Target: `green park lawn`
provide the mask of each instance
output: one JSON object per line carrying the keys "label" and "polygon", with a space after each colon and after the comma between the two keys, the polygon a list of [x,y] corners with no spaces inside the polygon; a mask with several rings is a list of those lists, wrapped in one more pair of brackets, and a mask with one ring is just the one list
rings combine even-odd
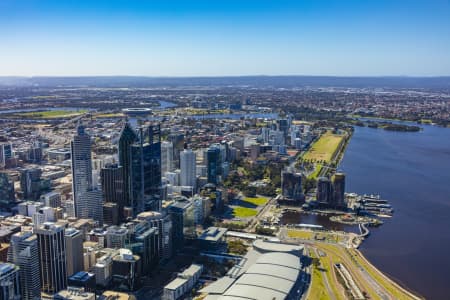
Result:
{"label": "green park lawn", "polygon": [[244,196],[243,201],[253,204],[257,206],[265,205],[268,201],[268,199],[263,197],[245,197]]}
{"label": "green park lawn", "polygon": [[75,111],[67,110],[52,110],[48,111],[37,111],[29,112],[17,113],[13,115],[26,118],[47,119],[56,118],[71,117],[75,116],[80,115],[87,112],[87,110],[79,110]]}
{"label": "green park lawn", "polygon": [[311,147],[303,156],[303,160],[316,162],[319,161],[323,161],[327,163],[330,163],[334,155],[338,149],[340,144],[344,137],[344,135],[340,135],[334,134],[329,131],[321,136]]}
{"label": "green park lawn", "polygon": [[252,217],[256,215],[257,214],[257,210],[250,208],[242,207],[238,206],[233,208],[233,213],[234,217],[243,218]]}

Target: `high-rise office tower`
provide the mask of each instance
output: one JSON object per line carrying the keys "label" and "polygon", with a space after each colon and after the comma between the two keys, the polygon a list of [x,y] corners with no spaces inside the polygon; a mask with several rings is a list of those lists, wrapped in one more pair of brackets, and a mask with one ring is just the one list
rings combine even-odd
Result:
{"label": "high-rise office tower", "polygon": [[192,186],[195,190],[196,184],[196,156],[195,152],[192,151],[192,149],[186,149],[180,153],[180,180],[181,186]]}
{"label": "high-rise office tower", "polygon": [[23,300],[32,300],[41,299],[41,285],[39,267],[39,257],[37,236],[33,235],[31,231],[23,231],[15,234],[11,237],[10,246],[8,253],[8,262],[13,263],[19,267],[19,275],[21,296]]}
{"label": "high-rise office tower", "polygon": [[119,143],[119,163],[122,168],[123,176],[122,174],[123,182],[123,199],[125,206],[132,207],[132,191],[131,170],[132,160],[131,151],[131,147],[134,143],[138,141],[138,137],[136,133],[128,122],[125,122],[120,134]]}
{"label": "high-rise office tower", "polygon": [[28,169],[22,169],[20,172],[20,184],[22,193],[24,199],[29,200],[37,201],[39,199],[42,192],[49,190],[50,186],[49,180],[41,179],[42,171],[38,168],[32,168]]}
{"label": "high-rise office tower", "polygon": [[320,177],[317,182],[316,201],[322,204],[329,205],[332,200],[332,188],[330,180],[326,177]]}
{"label": "high-rise office tower", "polygon": [[[141,213],[137,216],[136,221],[140,223],[142,222],[146,223],[153,228],[157,228],[158,232],[157,236],[158,240],[157,251],[158,259],[169,258],[171,254],[171,228],[172,224],[170,220],[170,216],[161,214],[162,213],[151,211]],[[140,225],[143,226],[144,224]]]}
{"label": "high-rise office tower", "polygon": [[286,136],[288,132],[289,127],[289,123],[287,119],[278,119],[277,122],[277,126],[279,131],[283,132],[283,135]]}
{"label": "high-rise office tower", "polygon": [[177,169],[178,168],[180,167],[180,152],[183,151],[184,147],[185,137],[184,139],[184,134],[180,133],[170,133],[167,140],[173,143],[173,168]]}
{"label": "high-rise office tower", "polygon": [[98,222],[101,226],[103,223],[103,195],[101,190],[95,189],[90,190],[86,191],[79,196],[78,200],[75,204],[76,216],[79,218],[90,218]]}
{"label": "high-rise office tower", "polygon": [[281,171],[281,180],[282,194],[285,199],[288,199],[298,201],[303,200],[302,185],[302,177],[300,173],[296,173],[292,170]]}
{"label": "high-rise office tower", "polygon": [[123,179],[124,172],[123,167],[116,164],[109,164],[101,169],[101,184],[103,193],[104,201],[108,203],[113,203],[117,204],[118,211],[119,215],[119,220],[122,221],[123,219],[123,211],[125,206],[127,206],[124,187],[124,177]]}
{"label": "high-rise office tower", "polygon": [[155,211],[160,211],[161,207],[161,146],[160,125],[150,126],[145,130],[140,127],[139,142],[131,145],[131,178],[132,200],[133,215],[135,216],[141,212],[150,210]]}
{"label": "high-rise office tower", "polygon": [[8,160],[12,158],[13,154],[12,144],[10,143],[6,143],[2,142],[4,143],[0,143],[0,167],[4,168],[5,167],[6,167]]}
{"label": "high-rise office tower", "polygon": [[168,212],[171,218],[172,224],[172,239],[173,247],[172,245],[173,252],[179,251],[183,248],[185,235],[190,233],[189,228],[194,226],[194,207],[190,201],[176,201],[168,207]]}
{"label": "high-rise office tower", "polygon": [[9,263],[5,263],[1,262],[0,265],[0,300],[17,300],[21,299],[20,290],[19,271],[19,267],[13,264]]}
{"label": "high-rise office tower", "polygon": [[65,231],[63,226],[52,223],[43,223],[36,231],[38,241],[41,283],[42,292],[52,295],[63,289],[65,289],[67,285],[66,258],[65,237]]}
{"label": "high-rise office tower", "polygon": [[[158,228],[152,226],[149,222],[142,221],[133,224],[133,231],[130,236],[130,240],[127,244],[127,248],[129,248],[135,254],[140,256],[141,260],[141,268],[143,274],[150,274],[154,266],[158,265],[160,258],[159,246],[160,236]],[[171,238],[168,235],[167,238]]]}
{"label": "high-rise office tower", "polygon": [[15,201],[14,184],[10,179],[8,175],[8,174],[0,172],[0,209],[3,210],[11,210],[11,208],[15,205]]}
{"label": "high-rise office tower", "polygon": [[72,175],[73,197],[75,205],[75,214],[77,217],[81,217],[79,208],[87,206],[81,203],[80,203],[82,194],[92,189],[92,173],[91,150],[91,137],[86,133],[83,125],[78,124],[77,129],[77,134],[73,138],[71,144],[72,166]]}
{"label": "high-rise office tower", "polygon": [[69,228],[65,230],[66,255],[67,276],[70,276],[74,274],[83,270],[83,235],[81,231],[74,228]]}
{"label": "high-rise office tower", "polygon": [[37,141],[35,141],[28,150],[28,160],[33,163],[40,164],[42,160],[43,156],[43,151],[41,143]]}
{"label": "high-rise office tower", "polygon": [[270,128],[266,127],[262,127],[264,128],[261,128],[261,139],[263,142],[264,143],[268,143],[269,141]]}
{"label": "high-rise office tower", "polygon": [[161,144],[161,170],[162,174],[164,174],[173,170],[173,156],[174,150],[173,143],[171,142],[163,141]]}
{"label": "high-rise office tower", "polygon": [[53,208],[57,208],[61,207],[61,193],[52,191],[42,195],[41,194],[40,201],[44,203],[45,206],[48,206]]}
{"label": "high-rise office tower", "polygon": [[331,205],[335,207],[341,208],[345,208],[346,207],[345,196],[345,174],[343,173],[335,173],[332,178],[333,194],[333,200]]}
{"label": "high-rise office tower", "polygon": [[216,145],[212,145],[207,151],[207,182],[210,183],[217,184],[219,183],[220,167],[220,149]]}

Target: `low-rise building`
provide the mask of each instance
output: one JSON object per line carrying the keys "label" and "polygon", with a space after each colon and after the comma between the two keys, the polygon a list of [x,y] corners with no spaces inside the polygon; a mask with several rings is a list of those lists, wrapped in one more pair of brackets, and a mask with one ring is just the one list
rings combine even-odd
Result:
{"label": "low-rise building", "polygon": [[192,289],[200,277],[203,270],[203,266],[198,264],[192,264],[191,266],[178,275],[176,279],[173,280],[168,284],[164,287],[163,300],[176,300],[180,298]]}

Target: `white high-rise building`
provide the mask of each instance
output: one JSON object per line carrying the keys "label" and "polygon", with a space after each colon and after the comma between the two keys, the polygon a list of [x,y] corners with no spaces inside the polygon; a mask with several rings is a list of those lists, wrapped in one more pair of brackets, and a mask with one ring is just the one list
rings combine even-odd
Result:
{"label": "white high-rise building", "polygon": [[161,171],[163,175],[167,172],[169,172],[173,170],[173,151],[174,151],[173,147],[173,143],[165,141],[161,143]]}
{"label": "white high-rise building", "polygon": [[22,300],[31,300],[40,299],[41,293],[41,287],[39,267],[39,256],[37,236],[33,235],[31,231],[23,231],[12,235],[8,252],[8,262],[13,263],[19,267],[19,277],[21,294]]}
{"label": "white high-rise building", "polygon": [[77,135],[75,135],[71,143],[72,169],[72,178],[73,196],[75,207],[75,213],[76,217],[80,217],[80,208],[87,206],[81,202],[82,194],[92,189],[92,171],[91,148],[91,139],[89,135],[85,133],[84,127],[80,124],[77,127]]}
{"label": "white high-rise building", "polygon": [[180,167],[181,171],[180,176],[180,185],[183,186],[191,186],[195,188],[196,184],[196,154],[191,150],[193,149],[185,149],[184,151],[180,153]]}

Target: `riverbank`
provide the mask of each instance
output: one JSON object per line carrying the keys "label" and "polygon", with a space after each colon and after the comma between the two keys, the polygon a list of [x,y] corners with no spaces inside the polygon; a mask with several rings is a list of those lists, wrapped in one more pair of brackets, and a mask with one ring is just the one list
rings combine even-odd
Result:
{"label": "riverbank", "polygon": [[371,129],[366,127],[356,127],[339,168],[346,173],[346,190],[361,194],[368,193],[375,193],[383,195],[395,209],[395,217],[384,219],[384,224],[378,228],[370,228],[371,236],[362,243],[359,249],[370,262],[385,274],[427,298],[434,299],[446,299],[450,292],[447,278],[450,276],[450,260],[445,259],[447,250],[450,246],[450,218],[449,196],[450,191],[448,170],[450,166],[450,130],[438,126],[422,125],[423,130],[419,132],[406,133]]}

